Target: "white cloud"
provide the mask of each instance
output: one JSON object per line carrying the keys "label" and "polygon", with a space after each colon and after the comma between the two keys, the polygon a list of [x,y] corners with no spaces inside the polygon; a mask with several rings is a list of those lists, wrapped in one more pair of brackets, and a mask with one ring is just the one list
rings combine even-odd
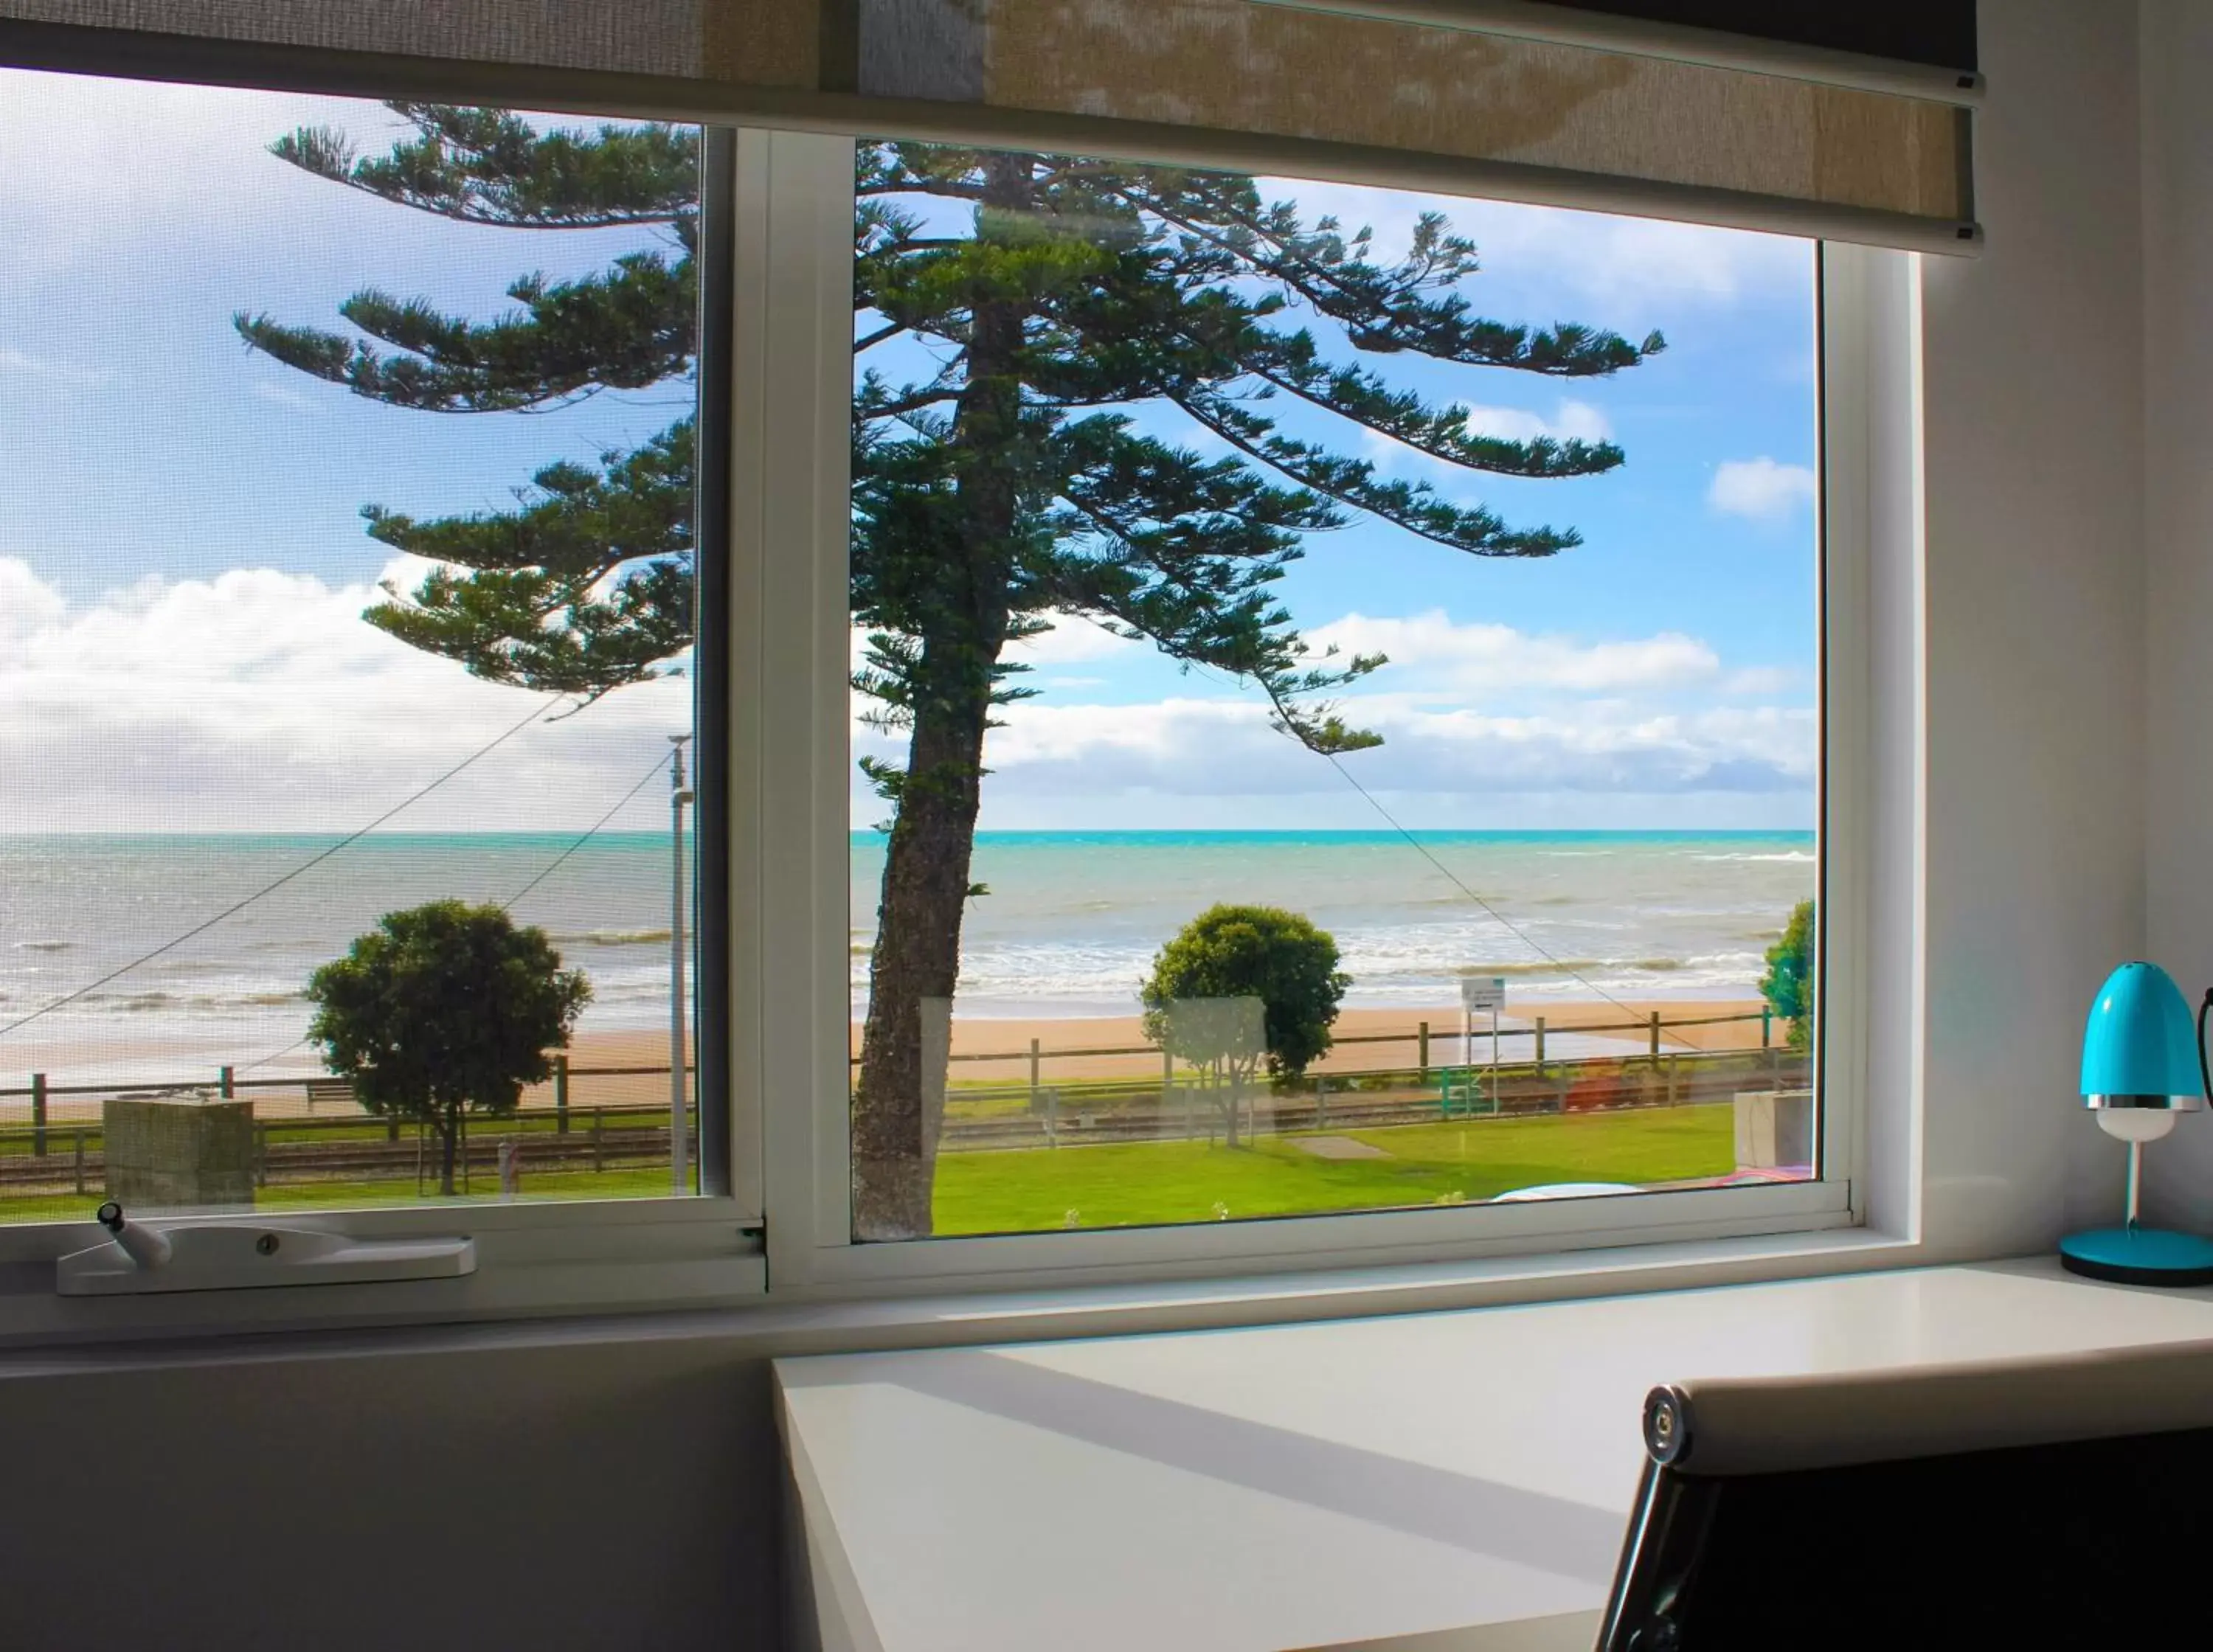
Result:
{"label": "white cloud", "polygon": [[1798,686],[1802,680],[1802,674],[1794,668],[1777,667],[1751,667],[1730,672],[1722,685],[1724,692],[1744,695],[1771,695],[1788,692]]}
{"label": "white cloud", "polygon": [[1811,292],[1812,243],[1794,238],[1664,221],[1272,177],[1259,181],[1267,199],[1295,199],[1310,217],[1331,212],[1350,231],[1366,224],[1375,229],[1377,256],[1394,256],[1406,247],[1417,215],[1430,209],[1445,210],[1454,231],[1475,241],[1486,268],[1540,280],[1565,295],[1622,309],[1604,318],[1608,326],[1643,327],[1661,320],[1655,307],[1733,302],[1753,292]]}
{"label": "white cloud", "polygon": [[250,393],[257,398],[290,411],[314,411],[317,405],[314,400],[297,388],[267,380],[257,380],[250,386]]}
{"label": "white cloud", "polygon": [[[1344,759],[1363,783],[1379,790],[1485,796],[1504,793],[1770,794],[1804,791],[1813,782],[1815,727],[1813,711],[1765,708],[1659,716],[1611,702],[1520,717],[1426,710],[1392,696],[1353,699],[1349,713],[1385,736],[1385,746]],[[1139,793],[1186,798],[1334,794],[1344,783],[1320,760],[1270,727],[1265,705],[1253,699],[1191,698],[1137,705],[1063,704],[1040,701],[1010,705],[987,744],[991,796],[1003,802],[1058,796],[1114,796]],[[856,746],[887,754],[892,743],[857,730]]]}
{"label": "white cloud", "polygon": [[1787,516],[1801,503],[1811,503],[1816,496],[1816,478],[1809,466],[1780,463],[1767,456],[1722,461],[1716,468],[1709,492],[1709,503],[1715,510],[1760,521],[1778,521]]}
{"label": "white cloud", "polygon": [[[1470,405],[1464,428],[1471,434],[1525,442],[1545,436],[1558,441],[1581,440],[1590,443],[1611,441],[1614,431],[1602,410],[1585,402],[1563,399],[1552,418],[1527,409],[1484,405]],[[1461,468],[1435,458],[1377,430],[1362,430],[1359,439],[1369,457],[1381,464],[1409,464],[1459,474]]]}
{"label": "white cloud", "polygon": [[1613,439],[1613,428],[1602,411],[1586,402],[1563,399],[1554,417],[1549,420],[1526,410],[1472,405],[1466,426],[1472,434],[1491,436],[1526,442],[1539,437],[1598,442]]}
{"label": "white cloud", "polygon": [[1649,637],[1585,644],[1559,635],[1533,635],[1501,624],[1454,624],[1441,609],[1405,618],[1373,618],[1356,613],[1306,633],[1316,653],[1334,644],[1343,655],[1383,653],[1391,660],[1390,671],[1373,680],[1395,690],[1409,686],[1440,686],[1459,692],[1545,689],[1588,693],[1617,693],[1675,688],[1710,680],[1719,674],[1721,661],[1709,644],[1678,632],[1662,632]]}
{"label": "white cloud", "polygon": [[15,347],[0,345],[0,386],[15,378],[34,378],[53,384],[78,387],[92,387],[107,382],[113,375],[102,369],[37,356]]}
{"label": "white cloud", "polygon": [[0,277],[35,279],[115,257],[125,247],[190,248],[201,259],[209,224],[222,224],[225,238],[276,251],[297,236],[301,227],[291,208],[320,194],[344,195],[265,155],[271,139],[300,124],[343,124],[372,145],[397,123],[375,103],[19,70],[0,70],[0,194],[9,230],[0,244]]}
{"label": "white cloud", "polygon": [[64,612],[63,600],[38,577],[21,558],[0,557],[0,670],[4,670],[6,661],[42,627],[52,624]]}
{"label": "white cloud", "polygon": [[[1028,666],[1034,670],[1101,661],[1125,655],[1147,645],[1120,636],[1080,615],[1049,611],[1038,616],[1050,627],[1037,635],[1008,645],[1002,656],[1007,662]],[[869,628],[855,625],[849,632],[850,665],[856,671],[864,668]],[[1050,678],[1043,680],[1064,686],[1091,686],[1105,680],[1088,676],[1065,679]]]}
{"label": "white cloud", "polygon": [[1050,612],[1039,617],[1049,622],[1050,630],[1008,646],[1004,658],[1036,668],[1097,661],[1125,655],[1146,645],[1117,634],[1080,615]]}
{"label": "white cloud", "polygon": [[[154,581],[70,605],[18,559],[0,562],[0,830],[333,830],[360,826],[467,756],[523,716],[537,696],[484,682],[373,630],[359,616],[378,596],[371,584],[331,586],[314,577],[265,569],[232,570],[209,580]],[[665,734],[690,726],[690,683],[675,678],[621,692],[570,719],[530,727],[396,820],[394,829],[580,829],[600,815],[649,765],[666,760]],[[426,564],[403,558],[385,570],[404,587],[418,581]],[[641,823],[657,818],[649,796],[637,802]]]}
{"label": "white cloud", "polygon": [[[1710,644],[1677,631],[1604,642],[1527,633],[1504,625],[1458,624],[1435,612],[1396,619],[1351,614],[1308,633],[1314,647],[1391,654],[1392,666],[1343,698],[1347,719],[1384,735],[1385,746],[1344,759],[1363,783],[1379,790],[1496,801],[1514,796],[1796,797],[1812,785],[1817,723],[1811,708],[1711,704],[1713,693],[1789,687],[1789,673],[1727,672]],[[1058,695],[1009,704],[986,741],[987,802],[993,810],[1110,807],[1121,821],[1162,800],[1163,818],[1177,818],[1222,798],[1332,798],[1344,783],[1325,765],[1270,726],[1268,704],[1256,693],[1229,692],[1131,704],[1079,703]],[[854,750],[890,759],[903,754],[901,738],[855,724]],[[1695,710],[1670,710],[1662,696],[1689,689],[1703,691]]]}

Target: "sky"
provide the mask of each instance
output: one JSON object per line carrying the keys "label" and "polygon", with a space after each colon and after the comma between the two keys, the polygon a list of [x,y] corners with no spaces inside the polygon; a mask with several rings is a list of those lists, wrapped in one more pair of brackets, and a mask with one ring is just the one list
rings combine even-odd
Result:
{"label": "sky", "polygon": [[[424,570],[363,533],[364,503],[425,515],[503,508],[538,466],[636,442],[681,415],[675,386],[527,416],[441,416],[373,404],[246,350],[230,326],[241,308],[330,327],[345,296],[369,285],[490,318],[519,274],[582,275],[640,242],[638,232],[515,231],[447,223],[299,173],[266,153],[269,141],[300,124],[337,125],[374,149],[399,129],[375,104],[0,71],[0,830],[350,830],[365,824],[530,712],[533,699],[407,649],[361,622],[383,578],[411,586]],[[1813,825],[1816,754],[1814,259],[1810,243],[1729,231],[1281,180],[1265,192],[1375,229],[1381,253],[1403,246],[1417,212],[1440,208],[1483,252],[1468,296],[1485,314],[1539,325],[1566,319],[1669,340],[1666,353],[1611,379],[1570,381],[1393,358],[1375,362],[1397,382],[1470,405],[1475,430],[1617,440],[1628,462],[1607,476],[1548,483],[1465,473],[1316,413],[1286,424],[1523,525],[1574,527],[1585,543],[1544,561],[1480,561],[1369,521],[1319,536],[1278,589],[1309,642],[1391,657],[1345,698],[1347,715],[1386,739],[1336,771],[1271,729],[1255,690],[1174,664],[1073,616],[1021,648],[1038,698],[1009,708],[986,752],[985,828],[1375,828],[1381,820],[1347,775],[1412,827],[1801,827]],[[672,677],[525,730],[392,821],[395,829],[582,830],[666,758],[665,735],[688,726],[688,682]],[[612,824],[651,828],[667,808],[651,784]],[[1211,439],[1169,412],[1139,418],[1203,450]],[[855,752],[893,753],[882,736],[856,727]],[[883,809],[857,787],[857,826]]]}

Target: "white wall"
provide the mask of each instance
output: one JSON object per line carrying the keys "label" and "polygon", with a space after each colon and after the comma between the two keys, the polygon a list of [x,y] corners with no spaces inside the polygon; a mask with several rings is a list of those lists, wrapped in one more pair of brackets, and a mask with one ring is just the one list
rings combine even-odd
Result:
{"label": "white wall", "polygon": [[[2213,9],[2194,0],[2143,0],[2143,103],[2147,613],[2147,955],[2170,968],[2193,1002],[2213,980]],[[2204,1231],[2213,1228],[2213,1120],[2185,1118],[2173,1137],[2147,1152],[2146,1203],[2150,1217]]]}
{"label": "white wall", "polygon": [[285,1350],[249,1345],[227,1357],[111,1356],[109,1370],[14,1370],[0,1377],[0,1646],[355,1652],[712,1648],[734,1652],[776,1645],[776,1455],[765,1359],[726,1338],[644,1335],[624,1343],[549,1342],[542,1331],[404,1334],[368,1355],[360,1339],[308,1338]]}
{"label": "white wall", "polygon": [[2120,1161],[2071,1101],[2083,1011],[2106,969],[2143,947],[2143,331],[2134,9],[2104,0],[2006,0],[1982,7],[1981,47],[1990,98],[1978,125],[1978,200],[1988,245],[1978,260],[1929,259],[1924,265],[1927,684],[1925,1235],[1940,1254],[1969,1258],[2040,1249],[2114,1196]]}
{"label": "white wall", "polygon": [[[1968,1259],[2040,1249],[2118,1194],[2119,1157],[2071,1103],[2082,1012],[2107,966],[2144,948],[2149,887],[2152,952],[2196,981],[2213,978],[2212,812],[2190,643],[2212,633],[2213,497],[2197,454],[2213,403],[2213,317],[2187,314],[2213,248],[2213,119],[2191,92],[2213,81],[2213,6],[2147,3],[2153,268],[2140,271],[2136,12],[2111,0],[2007,0],[1984,9],[1983,58],[1992,91],[1979,128],[1984,256],[1925,264],[1925,864],[1928,991],[1922,1231],[1935,1255]],[[748,1648],[772,1643],[776,1466],[762,1349],[737,1337],[642,1325],[628,1343],[563,1345],[521,1331],[419,1333],[374,1353],[324,1338],[175,1360],[114,1356],[101,1372],[0,1362],[0,1603],[10,1645]],[[2144,414],[2150,406],[2153,556],[2146,582]],[[2162,1198],[2179,1202],[2184,1152],[2154,1158]],[[2151,737],[2143,738],[2147,600],[2151,624]],[[2146,293],[2159,343],[2146,385]],[[2156,776],[2147,838],[2143,783],[2148,754]],[[2213,1122],[2192,1143],[2213,1162]]]}

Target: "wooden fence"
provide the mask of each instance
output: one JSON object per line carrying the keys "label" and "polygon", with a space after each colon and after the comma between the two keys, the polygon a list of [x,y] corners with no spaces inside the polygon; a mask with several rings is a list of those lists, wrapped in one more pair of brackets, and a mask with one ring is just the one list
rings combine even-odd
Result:
{"label": "wooden fence", "polygon": [[[1580,1034],[1643,1033],[1644,1051],[1562,1058],[1548,1054],[1545,1019],[1498,1031],[1501,1045],[1527,1045],[1497,1066],[1437,1059],[1462,1041],[1459,1029],[1438,1034],[1426,1021],[1410,1031],[1346,1035],[1335,1044],[1380,1053],[1393,1046],[1411,1058],[1245,1088],[1235,1100],[1242,1129],[1274,1132],[1388,1127],[1450,1118],[1680,1105],[1727,1099],[1738,1091],[1802,1088],[1809,1082],[1807,1058],[1774,1042],[1772,1017],[1753,1014],[1666,1020],[1656,1012],[1637,1021],[1559,1029]],[[93,1192],[105,1185],[100,1102],[117,1094],[202,1087],[229,1098],[282,1098],[286,1111],[256,1117],[255,1169],[259,1185],[436,1178],[436,1142],[427,1131],[361,1110],[344,1082],[322,1075],[252,1078],[224,1067],[214,1081],[54,1085],[39,1073],[25,1086],[0,1086],[0,1103],[28,1099],[28,1119],[0,1125],[0,1195]],[[1033,1039],[1027,1050],[956,1052],[951,1062],[1024,1064],[1027,1076],[1004,1084],[966,1080],[949,1088],[940,1149],[953,1152],[1216,1137],[1227,1122],[1222,1091],[1152,1044],[1046,1051]],[[503,1142],[525,1173],[645,1168],[670,1162],[667,1104],[589,1102],[593,1081],[668,1076],[668,1065],[572,1067],[562,1058],[539,1099],[500,1119],[477,1118],[465,1132],[459,1171],[466,1183],[494,1173]],[[1761,1021],[1760,1048],[1713,1052],[1664,1050],[1669,1029]],[[1159,1058],[1160,1073],[1046,1082],[1052,1062],[1129,1057]]]}

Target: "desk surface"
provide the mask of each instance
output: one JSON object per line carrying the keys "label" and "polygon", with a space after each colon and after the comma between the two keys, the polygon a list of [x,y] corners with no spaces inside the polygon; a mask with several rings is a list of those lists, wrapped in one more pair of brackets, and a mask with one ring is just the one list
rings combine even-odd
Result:
{"label": "desk surface", "polygon": [[2088,1284],[2044,1263],[1932,1270],[1383,1319],[1080,1342],[784,1360],[776,1368],[822,1646],[894,1652],[1235,1652],[1365,1646],[1399,1652],[1590,1647],[1640,1468],[1639,1405],[1655,1382],[1698,1377],[1830,1372],[2213,1338],[2213,1291],[2159,1293]]}

